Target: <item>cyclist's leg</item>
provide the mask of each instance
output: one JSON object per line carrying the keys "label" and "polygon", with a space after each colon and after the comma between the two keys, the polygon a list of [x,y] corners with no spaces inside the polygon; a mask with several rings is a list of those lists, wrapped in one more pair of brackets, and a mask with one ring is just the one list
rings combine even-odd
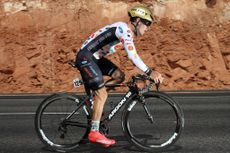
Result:
{"label": "cyclist's leg", "polygon": [[92,142],[100,143],[104,145],[105,147],[109,147],[111,145],[115,144],[115,140],[110,139],[106,138],[103,134],[99,133],[99,125],[103,110],[104,106],[106,100],[108,95],[105,87],[102,87],[102,88],[95,90],[94,89],[95,97],[93,108],[92,125],[91,130],[88,136],[89,140]]}
{"label": "cyclist's leg", "polygon": [[86,57],[82,55],[83,56],[77,56],[82,58],[77,58],[77,66],[87,87],[88,87],[95,92],[95,96],[93,108],[93,113],[91,126],[91,130],[88,136],[88,137],[91,142],[95,142],[100,143],[107,147],[111,145],[115,144],[115,141],[107,138],[99,132],[99,126],[105,102],[107,98],[107,92],[104,86],[104,82],[101,70],[100,69],[97,64],[92,58]]}
{"label": "cyclist's leg", "polygon": [[[112,78],[105,82],[107,83],[104,84],[111,84],[120,83],[124,81],[125,79],[125,74],[113,63],[109,60],[105,58],[101,58],[98,62],[98,65],[101,70],[103,75],[109,76]],[[106,91],[110,90],[114,90],[112,89],[113,88],[109,89]]]}
{"label": "cyclist's leg", "polygon": [[104,106],[105,103],[108,96],[108,94],[105,88],[106,87],[102,87],[102,88],[95,90],[94,89],[95,96],[93,108],[95,110],[97,110],[93,112],[92,120],[100,121],[102,114]]}
{"label": "cyclist's leg", "polygon": [[125,76],[123,72],[118,68],[112,73],[111,78],[110,80],[106,81],[106,84],[110,84],[121,83],[125,80]]}

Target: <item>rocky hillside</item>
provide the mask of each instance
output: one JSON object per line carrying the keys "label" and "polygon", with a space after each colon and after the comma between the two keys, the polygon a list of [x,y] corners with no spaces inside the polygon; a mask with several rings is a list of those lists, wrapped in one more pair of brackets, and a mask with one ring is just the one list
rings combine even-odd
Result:
{"label": "rocky hillside", "polygon": [[[153,11],[158,22],[150,28],[149,32],[142,37],[136,38],[135,42],[138,52],[144,61],[152,68],[157,70],[163,74],[165,78],[162,88],[165,90],[189,90],[212,89],[230,89],[230,0],[120,0],[23,0],[1,0],[0,5],[0,80],[1,87],[0,93],[41,93],[63,91],[76,91],[72,85],[72,80],[79,75],[78,71],[70,67],[67,63],[70,60],[74,59],[81,45],[88,36],[99,28],[107,24],[117,21],[127,21],[127,11],[131,6],[140,4],[149,6]],[[116,54],[109,58],[117,64],[126,74],[126,81],[132,75],[140,72],[127,58],[125,51],[121,50]],[[76,90],[82,91],[82,88]]]}

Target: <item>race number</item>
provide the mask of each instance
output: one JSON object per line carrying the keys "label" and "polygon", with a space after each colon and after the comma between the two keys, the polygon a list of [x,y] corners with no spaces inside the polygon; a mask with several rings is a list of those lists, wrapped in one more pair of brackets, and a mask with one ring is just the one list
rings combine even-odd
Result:
{"label": "race number", "polygon": [[80,87],[83,83],[83,81],[81,79],[77,78],[73,80],[73,84],[75,88]]}

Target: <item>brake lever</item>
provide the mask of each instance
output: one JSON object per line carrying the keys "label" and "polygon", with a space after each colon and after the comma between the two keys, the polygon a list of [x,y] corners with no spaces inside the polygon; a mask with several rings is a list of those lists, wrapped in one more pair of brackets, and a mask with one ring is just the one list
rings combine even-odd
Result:
{"label": "brake lever", "polygon": [[156,89],[159,93],[160,89],[160,83],[157,83],[156,85]]}
{"label": "brake lever", "polygon": [[152,79],[151,78],[150,76],[147,76],[147,80],[148,79],[156,85],[156,89],[159,93],[160,89],[160,82],[158,83],[154,83],[156,82]]}

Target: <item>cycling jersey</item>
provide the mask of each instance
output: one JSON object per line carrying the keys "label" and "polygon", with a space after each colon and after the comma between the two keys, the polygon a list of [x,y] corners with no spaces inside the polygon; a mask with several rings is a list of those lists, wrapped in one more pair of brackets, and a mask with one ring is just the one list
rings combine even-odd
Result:
{"label": "cycling jersey", "polygon": [[128,27],[126,23],[122,22],[118,22],[113,24],[105,26],[94,33],[85,41],[81,48],[81,50],[87,50],[93,53],[93,55],[96,59],[100,59],[101,57],[109,55],[115,53],[118,48],[122,48],[120,47],[123,46],[128,55],[128,56],[136,66],[144,72],[147,72],[148,70],[149,69],[141,59],[137,53],[136,50],[133,40],[133,37],[131,31]]}
{"label": "cycling jersey", "polygon": [[147,67],[138,55],[136,51],[131,30],[128,27],[126,23],[122,22],[118,22],[113,24],[105,26],[94,33],[84,42],[81,48],[76,57],[76,64],[81,74],[86,86],[91,89],[98,89],[104,86],[103,74],[104,75],[112,76],[113,73],[118,67],[109,60],[104,58],[106,56],[114,53],[122,47],[124,48],[128,55],[128,56],[137,67],[143,71],[148,74],[151,70]]}

